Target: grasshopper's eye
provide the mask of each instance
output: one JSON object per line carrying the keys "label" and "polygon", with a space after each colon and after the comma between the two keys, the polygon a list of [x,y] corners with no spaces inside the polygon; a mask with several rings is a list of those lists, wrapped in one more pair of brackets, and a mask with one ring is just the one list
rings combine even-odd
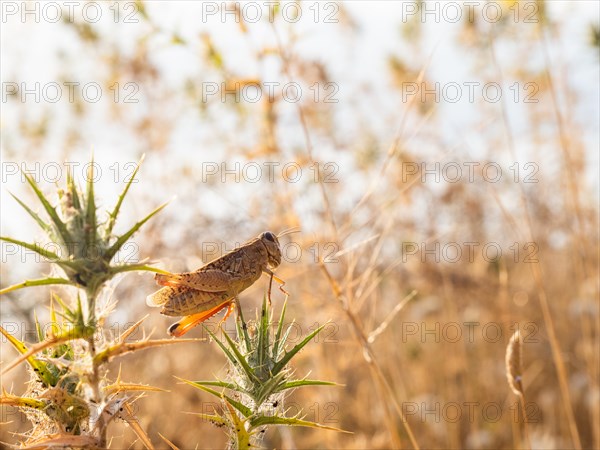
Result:
{"label": "grasshopper's eye", "polygon": [[270,232],[265,232],[263,235],[265,238],[266,239],[272,242],[275,242],[275,238],[273,234]]}

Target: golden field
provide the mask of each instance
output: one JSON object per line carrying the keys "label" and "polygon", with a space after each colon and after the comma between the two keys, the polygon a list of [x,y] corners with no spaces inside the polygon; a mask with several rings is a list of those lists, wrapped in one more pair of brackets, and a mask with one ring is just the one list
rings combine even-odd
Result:
{"label": "golden field", "polygon": [[[44,211],[19,169],[32,174],[54,206],[60,204],[56,190],[65,187],[69,164],[82,191],[86,190],[87,164],[93,154],[97,167],[94,186],[99,230],[143,154],[144,160],[124,200],[112,237],[120,235],[165,201],[170,203],[133,235],[112,261],[145,264],[172,272],[191,271],[267,230],[277,233],[298,226],[300,232],[281,237],[283,259],[275,274],[287,283],[288,350],[323,324],[323,330],[292,359],[293,377],[336,382],[338,386],[311,386],[291,391],[272,409],[344,431],[268,425],[260,444],[264,448],[307,448],[537,449],[600,448],[598,140],[598,24],[588,3],[538,2],[494,2],[503,18],[492,21],[478,4],[473,15],[451,22],[449,9],[423,16],[405,3],[298,3],[299,21],[283,4],[254,23],[240,4],[227,4],[231,14],[223,17],[199,3],[129,2],[118,15],[105,4],[103,21],[78,20],[46,24],[12,22],[5,32],[18,39],[28,32],[47,47],[28,51],[21,42],[2,43],[12,68],[3,70],[7,99],[2,106],[2,236],[53,247],[8,192],[42,215]],[[146,443],[132,424],[117,416],[107,428],[108,448],[223,448],[230,442],[224,430],[193,414],[227,410],[221,400],[180,381],[235,378],[218,346],[200,325],[184,336],[201,340],[149,348],[111,358],[99,374],[86,372],[88,346],[81,344],[80,384],[104,388],[118,380],[162,389],[131,394],[132,417],[150,440]],[[5,240],[2,244],[1,326],[26,343],[36,341],[35,321],[50,323],[51,292],[75,306],[78,289],[70,285],[6,289],[24,280],[63,275],[50,261]],[[176,320],[146,306],[146,297],[157,289],[151,272],[126,272],[111,279],[98,294],[94,336],[99,350],[148,314],[127,340],[170,339],[165,330]],[[53,401],[42,394],[25,362],[2,374],[1,446],[31,446],[48,434],[74,434],[56,425],[11,406],[10,395]],[[520,331],[522,397],[509,386],[505,357],[510,337]],[[239,296],[246,320],[255,321],[270,281],[265,275]],[[47,101],[54,91],[40,89],[40,102],[23,93],[25,80],[61,84],[61,102]],[[236,336],[235,312],[219,331],[220,314],[205,324],[218,335]],[[3,336],[0,359],[3,370],[19,355]],[[275,282],[270,298],[277,318],[285,296]],[[97,82],[104,96],[94,103],[80,87]],[[28,66],[28,53],[50,55]],[[76,83],[72,102],[64,83]],[[78,432],[95,436],[93,427]]]}

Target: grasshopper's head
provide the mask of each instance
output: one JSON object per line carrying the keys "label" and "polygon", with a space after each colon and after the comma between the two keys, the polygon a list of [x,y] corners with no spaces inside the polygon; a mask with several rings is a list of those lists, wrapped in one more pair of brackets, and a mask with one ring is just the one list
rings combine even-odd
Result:
{"label": "grasshopper's head", "polygon": [[276,235],[269,231],[265,231],[258,237],[267,249],[267,261],[269,266],[274,269],[280,265],[281,261],[281,250],[279,242]]}

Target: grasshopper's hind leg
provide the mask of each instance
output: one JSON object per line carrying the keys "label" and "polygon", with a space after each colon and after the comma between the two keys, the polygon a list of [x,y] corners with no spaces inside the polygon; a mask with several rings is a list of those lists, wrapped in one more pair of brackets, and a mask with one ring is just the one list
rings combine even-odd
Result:
{"label": "grasshopper's hind leg", "polygon": [[236,303],[233,301],[232,300],[229,304],[225,314],[222,320],[220,321],[219,326],[224,323],[231,314],[236,308]]}
{"label": "grasshopper's hind leg", "polygon": [[197,325],[213,316],[225,308],[227,308],[227,313],[221,323],[230,315],[234,308],[233,301],[231,300],[227,300],[214,308],[194,314],[185,317],[170,326],[167,333],[175,337],[180,337]]}

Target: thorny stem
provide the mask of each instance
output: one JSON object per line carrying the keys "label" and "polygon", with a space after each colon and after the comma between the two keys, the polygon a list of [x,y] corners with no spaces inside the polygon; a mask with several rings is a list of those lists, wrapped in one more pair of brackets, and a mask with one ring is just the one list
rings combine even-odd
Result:
{"label": "thorny stem", "polygon": [[100,386],[99,366],[95,358],[96,353],[95,349],[94,338],[93,336],[88,339],[88,347],[93,367],[89,377],[89,381],[93,391],[94,399],[98,408],[98,414],[96,427],[99,429],[99,441],[102,448],[106,447],[107,431],[102,410],[102,406]]}
{"label": "thorny stem", "polygon": [[[94,399],[98,408],[97,427],[99,431],[99,439],[100,447],[102,448],[106,447],[107,435],[107,428],[104,422],[104,416],[102,410],[103,401],[102,400],[100,385],[100,371],[99,362],[96,361],[96,352],[94,338],[95,340],[95,332],[87,339],[88,347],[92,364],[92,371],[90,374],[89,379],[90,385],[93,391]],[[96,325],[95,314],[95,306],[98,289],[94,290],[91,290],[86,293],[88,297],[88,305],[91,309],[88,311],[89,323]]]}

